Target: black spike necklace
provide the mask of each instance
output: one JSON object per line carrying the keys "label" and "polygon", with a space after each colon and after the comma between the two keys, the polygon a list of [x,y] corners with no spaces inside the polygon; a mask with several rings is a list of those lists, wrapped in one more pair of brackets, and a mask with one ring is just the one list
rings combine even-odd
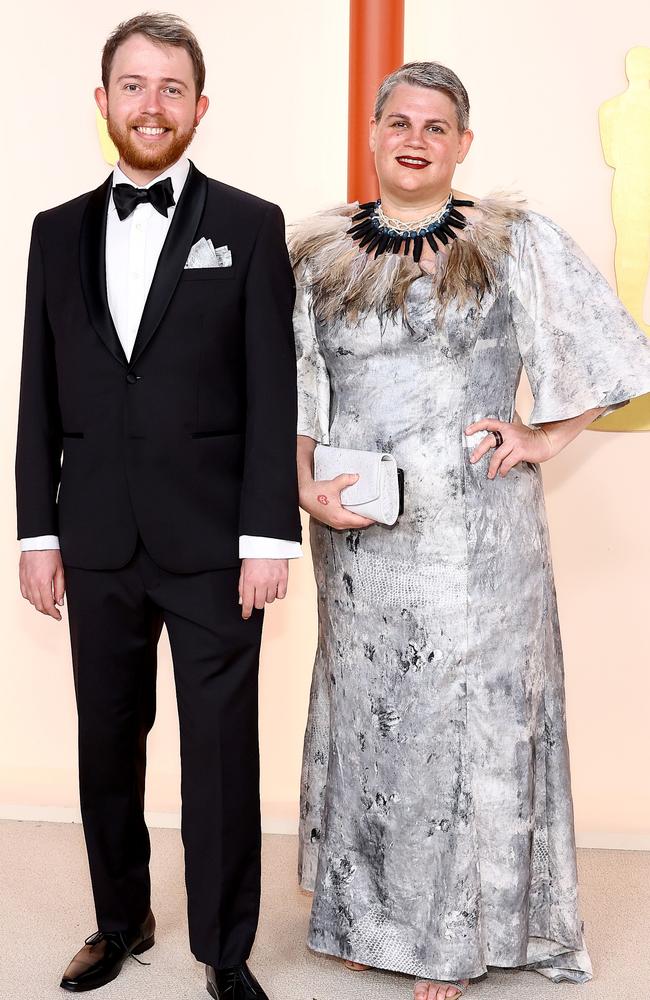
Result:
{"label": "black spike necklace", "polygon": [[464,229],[468,223],[466,216],[459,211],[459,207],[473,207],[475,203],[470,200],[460,200],[450,194],[444,206],[436,213],[414,224],[408,224],[396,219],[388,218],[384,213],[379,200],[359,205],[359,212],[352,217],[353,225],[347,232],[368,255],[374,250],[375,260],[382,253],[403,253],[404,257],[411,254],[417,264],[420,260],[425,240],[433,252],[437,253],[440,249],[439,244],[446,245],[457,238],[459,230]]}

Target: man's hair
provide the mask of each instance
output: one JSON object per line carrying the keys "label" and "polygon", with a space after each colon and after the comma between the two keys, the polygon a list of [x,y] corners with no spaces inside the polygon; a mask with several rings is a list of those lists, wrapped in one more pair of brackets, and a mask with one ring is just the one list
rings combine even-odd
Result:
{"label": "man's hair", "polygon": [[185,48],[192,61],[197,100],[202,93],[205,80],[205,66],[202,51],[195,36],[187,24],[178,16],[167,13],[143,13],[119,24],[110,35],[103,48],[101,64],[103,86],[107,90],[113,61],[117,48],[134,34],[142,34],[152,42],[161,46],[169,45]]}
{"label": "man's hair", "polygon": [[396,86],[402,83],[440,91],[446,94],[455,104],[459,132],[464,132],[469,126],[469,99],[466,89],[456,74],[444,65],[434,62],[412,62],[403,65],[385,78],[380,85],[376,98],[374,110],[375,121],[379,121],[389,96]]}

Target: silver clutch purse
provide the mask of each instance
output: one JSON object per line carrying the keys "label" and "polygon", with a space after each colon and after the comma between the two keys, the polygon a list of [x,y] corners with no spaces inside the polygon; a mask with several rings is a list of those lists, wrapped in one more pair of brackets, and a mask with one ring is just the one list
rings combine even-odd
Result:
{"label": "silver clutch purse", "polygon": [[352,512],[386,525],[393,525],[403,510],[403,474],[393,456],[389,454],[331,447],[318,444],[314,452],[314,477],[315,481],[330,480],[341,474],[359,474],[359,480],[341,492],[341,504]]}

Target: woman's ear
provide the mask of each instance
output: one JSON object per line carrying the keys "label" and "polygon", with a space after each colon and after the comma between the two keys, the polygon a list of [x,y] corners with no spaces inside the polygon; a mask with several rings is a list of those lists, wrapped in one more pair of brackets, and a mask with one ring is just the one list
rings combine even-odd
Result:
{"label": "woman's ear", "polygon": [[369,147],[372,153],[376,152],[375,151],[376,145],[376,138],[377,124],[376,119],[372,117],[369,124]]}
{"label": "woman's ear", "polygon": [[471,146],[474,136],[473,132],[467,128],[460,138],[459,150],[457,159],[457,163],[462,163],[467,155]]}

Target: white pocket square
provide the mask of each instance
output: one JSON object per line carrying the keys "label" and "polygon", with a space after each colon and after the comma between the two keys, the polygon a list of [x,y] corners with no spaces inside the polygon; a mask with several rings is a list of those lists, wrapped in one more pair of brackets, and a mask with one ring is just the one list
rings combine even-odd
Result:
{"label": "white pocket square", "polygon": [[232,267],[232,256],[230,250],[227,245],[221,247],[215,248],[211,239],[207,239],[203,237],[192,246],[184,268]]}

